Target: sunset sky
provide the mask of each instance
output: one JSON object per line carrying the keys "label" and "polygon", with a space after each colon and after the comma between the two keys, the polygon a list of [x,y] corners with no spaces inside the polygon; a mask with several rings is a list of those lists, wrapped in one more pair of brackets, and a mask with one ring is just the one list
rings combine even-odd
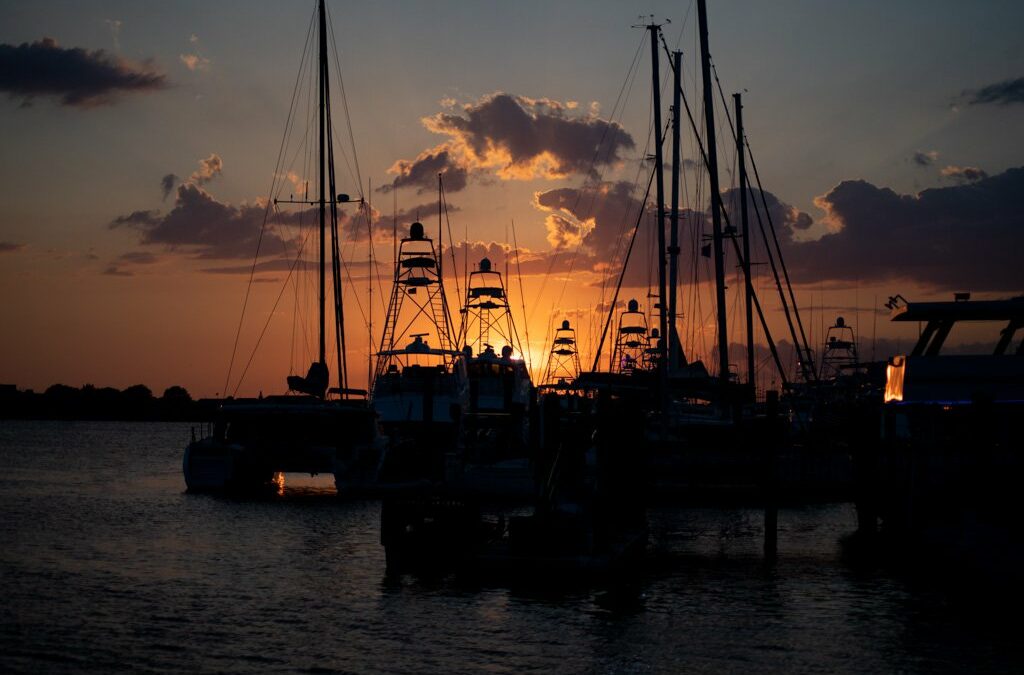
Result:
{"label": "sunset sky", "polygon": [[[268,229],[233,363],[232,351],[269,190],[285,198],[313,176],[301,141],[291,137],[289,161],[274,175],[315,2],[16,2],[0,1],[0,195],[0,382],[41,390],[52,384],[184,386],[194,395],[282,393],[285,375],[308,368],[314,334],[310,274],[288,277],[300,230],[283,222]],[[817,344],[838,313],[858,326],[863,356],[883,358],[914,339],[917,327],[889,325],[880,305],[896,292],[912,300],[948,299],[954,291],[972,291],[975,297],[1008,297],[1023,292],[1024,196],[1024,4],[1017,2],[857,2],[709,0],[710,48],[726,98],[742,90],[746,126],[807,326]],[[567,317],[579,326],[582,357],[588,362],[623,242],[635,220],[649,171],[650,55],[646,32],[632,26],[658,19],[670,47],[684,50],[685,92],[696,117],[701,112],[695,2],[347,2],[328,0],[351,120],[335,97],[339,191],[368,197],[382,218],[374,237],[387,293],[394,202],[405,224],[417,215],[436,233],[436,175],[444,172],[453,234],[461,242],[468,235],[472,264],[486,252],[503,272],[514,220],[523,290],[511,256],[509,284],[535,372],[541,370],[552,323]],[[681,335],[690,356],[712,364],[713,310],[707,283],[707,259],[697,256],[702,229],[684,231]],[[366,223],[345,225],[346,307],[353,385],[366,384],[368,304]],[[699,213],[708,207],[695,141],[684,125],[684,207]],[[651,249],[641,238],[620,301],[636,297],[646,309]],[[766,267],[757,283],[777,340],[789,340]],[[730,342],[742,342],[734,256],[729,255]],[[734,148],[720,147],[722,188],[734,188]],[[374,280],[373,317],[377,338],[383,313],[381,290]],[[243,380],[242,373],[278,296],[276,312]],[[726,144],[725,109],[718,108],[719,144]],[[984,337],[969,332],[951,339],[970,343]],[[292,134],[304,134],[304,111]],[[671,96],[663,89],[665,120]]]}

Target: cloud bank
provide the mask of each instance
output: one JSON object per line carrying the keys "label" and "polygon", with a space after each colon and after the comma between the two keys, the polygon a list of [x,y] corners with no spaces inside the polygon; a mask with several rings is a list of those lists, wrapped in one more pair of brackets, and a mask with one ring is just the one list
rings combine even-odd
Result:
{"label": "cloud bank", "polygon": [[815,201],[834,231],[815,241],[797,242],[790,237],[785,248],[790,270],[796,284],[825,280],[873,282],[905,280],[944,290],[1017,291],[1024,289],[1024,276],[1020,271],[1019,252],[1024,249],[1024,214],[1018,200],[1024,189],[1024,167],[959,185],[927,189],[915,195],[900,194],[862,180],[846,180]]}
{"label": "cloud bank", "polygon": [[[108,225],[112,228],[129,227],[140,232],[140,243],[147,245],[162,245],[172,250],[184,251],[203,259],[250,258],[255,254],[266,211],[265,205],[257,203],[236,206],[220,202],[194,183],[182,183],[177,189],[174,207],[164,215],[155,210],[141,210],[117,217]],[[287,241],[269,227],[262,234],[261,250],[275,253],[286,250]],[[298,215],[282,215],[275,221],[290,224]]]}
{"label": "cloud bank", "polygon": [[988,85],[976,90],[970,90],[964,93],[969,96],[969,104],[974,105],[988,104],[1007,105],[1018,103],[1024,103],[1024,77],[1010,79]]}
{"label": "cloud bank", "polygon": [[578,115],[576,103],[543,98],[536,99],[499,92],[463,106],[460,112],[441,112],[421,120],[425,128],[447,138],[443,143],[425,150],[412,160],[398,160],[388,171],[396,177],[394,183],[380,188],[383,193],[400,186],[411,186],[422,192],[435,189],[437,173],[444,173],[446,190],[454,192],[465,188],[469,177],[474,173],[491,174],[503,180],[559,179],[579,174],[595,180],[601,168],[622,162],[622,153],[636,147],[633,138],[618,123],[600,118],[596,113]]}
{"label": "cloud bank", "polygon": [[121,93],[141,93],[159,90],[167,86],[166,78],[149,63],[137,64],[100,50],[90,51],[80,48],[61,48],[53,38],[46,37],[41,40],[18,45],[0,44],[0,91],[6,91],[11,97],[22,100],[25,106],[38,96],[57,97],[62,105],[83,108],[88,108],[112,103]]}

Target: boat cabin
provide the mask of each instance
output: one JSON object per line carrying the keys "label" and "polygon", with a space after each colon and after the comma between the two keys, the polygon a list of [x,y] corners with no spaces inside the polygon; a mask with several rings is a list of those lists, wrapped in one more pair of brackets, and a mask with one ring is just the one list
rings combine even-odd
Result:
{"label": "boat cabin", "polygon": [[[948,405],[966,404],[978,401],[1024,403],[1024,341],[1021,336],[1024,325],[1024,297],[1002,300],[970,301],[968,294],[960,294],[955,302],[901,303],[893,309],[892,321],[919,322],[922,327],[919,339],[910,354],[891,357],[888,367],[884,402],[894,404],[929,403]],[[968,322],[986,324],[993,327],[993,346],[989,354],[942,354],[942,348],[955,325]]]}

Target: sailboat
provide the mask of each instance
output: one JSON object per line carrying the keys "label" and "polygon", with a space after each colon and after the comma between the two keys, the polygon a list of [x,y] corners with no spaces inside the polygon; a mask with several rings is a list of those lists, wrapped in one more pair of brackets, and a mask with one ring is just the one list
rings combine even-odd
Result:
{"label": "sailboat", "polygon": [[[328,64],[327,23],[324,0],[318,0],[318,108],[319,112],[318,161],[319,194],[314,200],[274,200],[274,204],[298,204],[314,208],[319,222],[318,295],[319,331],[318,354],[305,375],[287,376],[287,394],[249,399],[227,399],[222,405],[208,435],[193,439],[184,452],[183,467],[185,482],[190,490],[212,490],[254,487],[270,483],[277,474],[286,472],[333,473],[338,492],[375,486],[384,457],[384,446],[378,436],[375,415],[368,403],[365,390],[349,388],[345,349],[338,220],[338,204],[353,201],[346,195],[336,193]],[[334,301],[333,324],[337,347],[337,385],[332,387],[327,357],[327,267],[330,262]]]}

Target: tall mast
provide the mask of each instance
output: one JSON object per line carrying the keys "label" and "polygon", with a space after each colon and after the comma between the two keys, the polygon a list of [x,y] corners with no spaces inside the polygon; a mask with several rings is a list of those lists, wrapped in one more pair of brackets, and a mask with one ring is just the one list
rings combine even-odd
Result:
{"label": "tall mast", "polygon": [[723,238],[720,209],[721,209],[717,161],[716,138],[712,90],[710,75],[710,55],[708,47],[708,41],[706,0],[697,0],[698,12],[705,119],[709,181],[711,197],[713,247],[717,312],[717,321],[719,364],[719,379],[723,386],[729,382],[727,315],[725,290]]}
{"label": "tall mast", "polygon": [[319,207],[319,363],[326,365],[325,350],[325,240],[326,224],[325,201],[326,180],[325,159],[325,143],[326,127],[325,123],[326,103],[325,93],[327,60],[327,36],[324,0],[319,0],[319,178],[320,182]]}
{"label": "tall mast", "polygon": [[656,222],[659,290],[658,296],[660,308],[659,315],[660,342],[658,346],[659,364],[659,377],[663,392],[667,373],[667,355],[668,351],[667,324],[666,270],[665,213],[663,173],[662,131],[658,39],[660,25],[652,23],[646,27],[650,30],[652,67],[652,94],[653,98],[656,187]]}
{"label": "tall mast", "polygon": [[745,282],[745,311],[746,333],[747,369],[747,381],[751,388],[752,394],[756,393],[756,380],[754,351],[754,330],[752,310],[753,288],[751,276],[750,243],[747,200],[748,196],[747,178],[745,170],[745,156],[744,131],[743,127],[741,93],[734,93],[738,172],[739,178],[741,229],[743,244],[743,270]]}
{"label": "tall mast", "polygon": [[366,213],[368,234],[368,259],[369,265],[368,282],[368,345],[367,349],[368,353],[367,392],[372,388],[373,358],[373,276],[376,271],[374,260],[374,243],[372,225],[372,179],[368,178],[367,201]]}
{"label": "tall mast", "polygon": [[674,56],[672,140],[672,164],[671,207],[670,223],[671,231],[669,252],[669,292],[668,319],[669,329],[664,339],[668,342],[669,366],[675,368],[679,366],[675,347],[676,335],[678,258],[679,254],[679,194],[680,172],[680,124],[682,51],[674,51]]}
{"label": "tall mast", "polygon": [[443,254],[443,229],[442,206],[442,175],[439,171],[437,175],[438,183],[438,243],[437,260],[439,283],[443,284],[442,276]]}

